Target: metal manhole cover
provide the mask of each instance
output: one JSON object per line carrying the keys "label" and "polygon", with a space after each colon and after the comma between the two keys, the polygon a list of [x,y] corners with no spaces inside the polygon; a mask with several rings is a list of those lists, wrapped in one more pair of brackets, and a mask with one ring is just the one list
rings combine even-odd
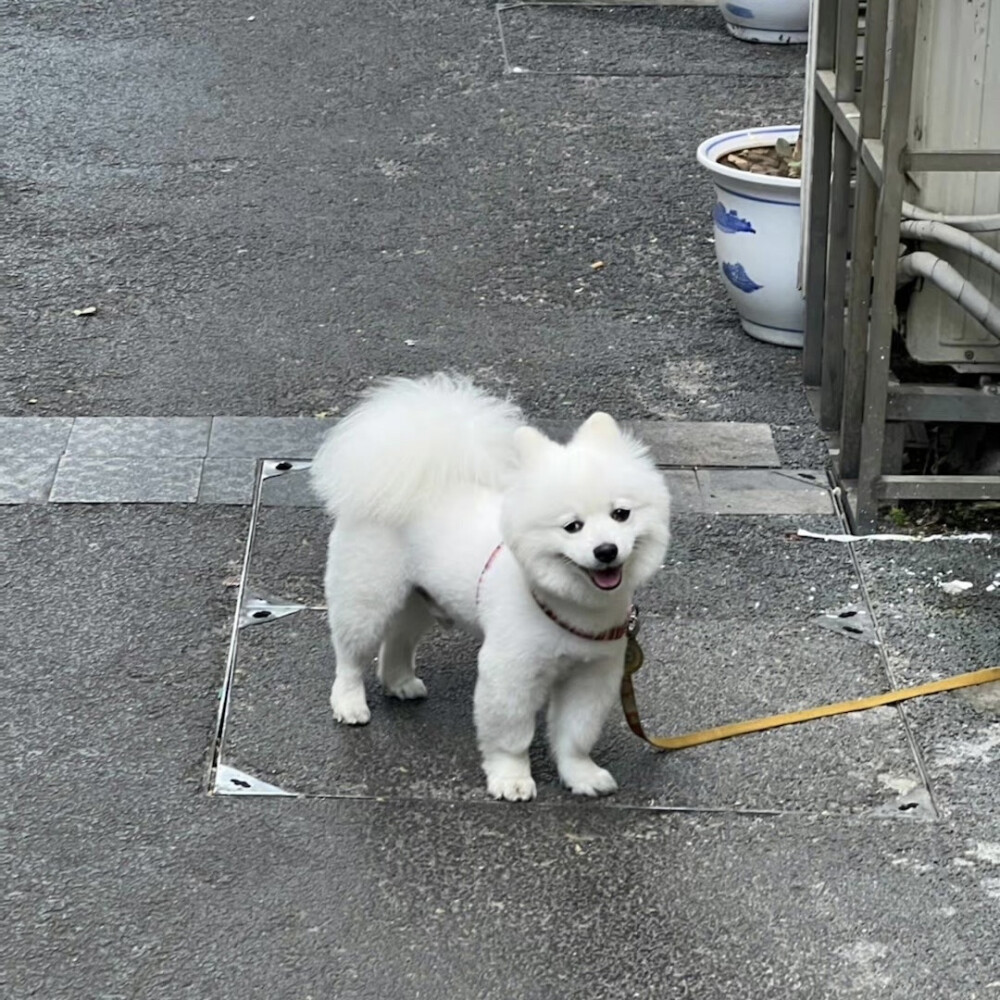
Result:
{"label": "metal manhole cover", "polygon": [[[213,788],[220,793],[486,801],[471,715],[477,644],[456,632],[433,633],[417,655],[430,697],[405,703],[383,697],[370,677],[371,724],[360,728],[335,724],[328,704],[333,662],[321,592],[329,521],[309,498],[305,463],[280,471],[278,458],[261,465],[221,712]],[[818,530],[836,530],[833,517],[713,517],[692,513],[675,516],[673,545],[665,569],[642,596],[647,664],[636,678],[637,695],[648,731],[666,734],[854,696],[883,686],[878,652],[866,643],[845,643],[842,635],[808,626],[816,613],[804,598],[809,592],[848,596],[856,577],[846,547],[789,545],[786,536],[803,523]],[[591,807],[673,808],[869,812],[888,801],[879,774],[915,771],[904,729],[896,713],[877,712],[818,722],[669,755],[650,752],[614,715],[594,756],[619,779],[620,793]],[[567,801],[540,738],[532,751],[541,802]]]}

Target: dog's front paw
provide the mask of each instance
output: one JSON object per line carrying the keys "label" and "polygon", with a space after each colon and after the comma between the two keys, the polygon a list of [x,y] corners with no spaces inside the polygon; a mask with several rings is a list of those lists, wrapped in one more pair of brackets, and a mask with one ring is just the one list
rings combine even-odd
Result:
{"label": "dog's front paw", "polygon": [[510,801],[530,801],[536,797],[536,783],[529,775],[528,777],[488,777],[487,784],[487,790],[494,799]]}
{"label": "dog's front paw", "polygon": [[591,797],[610,794],[618,790],[616,779],[605,769],[600,767],[588,758],[561,765],[559,769],[561,779],[572,793]]}
{"label": "dog's front paw", "polygon": [[423,698],[427,696],[427,690],[425,684],[420,678],[413,676],[387,689],[388,694],[400,700],[411,700]]}
{"label": "dog's front paw", "polygon": [[487,780],[487,792],[495,799],[511,801],[528,801],[536,797],[536,785],[531,775],[530,763],[527,753],[511,753],[503,751],[484,752],[483,767]]}
{"label": "dog's front paw", "polygon": [[345,685],[339,686],[336,680],[331,690],[330,703],[336,721],[350,725],[364,725],[370,721],[371,713],[367,704],[363,685],[349,687]]}

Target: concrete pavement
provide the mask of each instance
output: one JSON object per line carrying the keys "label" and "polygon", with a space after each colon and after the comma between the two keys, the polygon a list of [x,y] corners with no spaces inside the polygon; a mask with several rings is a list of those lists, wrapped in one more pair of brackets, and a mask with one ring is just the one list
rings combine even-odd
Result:
{"label": "concrete pavement", "polygon": [[[843,530],[822,474],[825,445],[806,404],[795,355],[743,336],[711,268],[710,187],[693,162],[700,138],[739,125],[798,119],[803,52],[742,45],[726,37],[714,8],[588,9],[392,1],[381,5],[284,0],[269,3],[0,4],[0,186],[8,212],[0,232],[5,293],[0,304],[0,546],[4,566],[1,869],[0,994],[14,998],[250,998],[837,997],[987,1000],[999,995],[1000,827],[996,690],[953,695],[665,756],[653,754],[614,719],[598,751],[623,791],[602,802],[572,801],[539,752],[540,801],[521,807],[488,802],[477,769],[469,708],[471,645],[446,634],[427,644],[428,702],[395,706],[372,691],[373,723],[361,731],[334,727],[325,704],[331,663],[320,605],[325,522],[304,494],[301,467],[265,481],[258,509],[248,505],[259,460],[308,459],[317,433],[377,375],[456,368],[517,397],[537,420],[576,420],[597,406],[646,425],[679,498],[673,549],[643,602],[647,658],[637,690],[650,730],[667,732],[817,703],[1000,662],[998,541],[914,543],[797,541],[795,529]],[[234,660],[229,657],[240,581],[250,595],[304,607],[238,631]],[[215,760],[296,797],[229,796],[207,779]],[[851,607],[869,611],[874,627],[859,637],[818,623]],[[216,717],[229,666],[232,697],[221,742]],[[753,443],[734,453],[732,422],[755,425]],[[956,578],[973,586],[953,595],[940,585]]]}

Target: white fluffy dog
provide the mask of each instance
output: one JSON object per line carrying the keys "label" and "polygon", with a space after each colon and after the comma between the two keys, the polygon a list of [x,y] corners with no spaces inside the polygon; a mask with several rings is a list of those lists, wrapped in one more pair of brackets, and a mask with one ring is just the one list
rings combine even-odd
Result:
{"label": "white fluffy dog", "polygon": [[363,681],[364,668],[378,654],[378,676],[385,691],[401,700],[424,697],[427,689],[415,673],[414,654],[419,641],[434,620],[452,621],[482,638],[474,703],[475,722],[489,794],[499,799],[530,800],[536,795],[528,757],[538,710],[548,703],[548,740],[562,780],[574,793],[592,796],[616,791],[615,779],[589,757],[618,691],[623,670],[626,625],[635,590],[659,569],[669,543],[669,494],[646,449],[603,413],[592,414],[564,447],[525,425],[515,405],[490,396],[463,379],[439,375],[417,380],[393,379],[382,384],[328,434],[312,466],[313,485],[337,521],[330,535],[325,585],[337,669],[330,700],[337,721],[362,725],[370,719]]}

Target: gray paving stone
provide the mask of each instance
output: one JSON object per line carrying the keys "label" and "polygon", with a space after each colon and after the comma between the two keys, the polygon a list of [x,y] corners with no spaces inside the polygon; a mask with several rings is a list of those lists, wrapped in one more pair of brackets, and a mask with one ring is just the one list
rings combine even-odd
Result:
{"label": "gray paving stone", "polygon": [[694,470],[669,469],[664,474],[671,496],[671,508],[674,513],[691,512],[698,512],[703,510],[703,499]]}
{"label": "gray paving stone", "polygon": [[222,504],[249,505],[252,501],[257,465],[257,460],[253,458],[233,458],[219,457],[205,459],[198,493],[198,502],[206,504]]}
{"label": "gray paving stone", "polygon": [[749,515],[784,514],[833,514],[834,510],[824,473],[812,470],[794,471],[715,469],[698,469],[697,476],[703,499],[703,507],[706,512],[718,514]]}
{"label": "gray paving stone", "polygon": [[[30,454],[39,458],[62,455],[105,457],[208,457],[202,502],[243,502],[246,463],[232,460],[267,458],[310,458],[333,422],[310,418],[284,417],[94,417],[66,418],[0,418],[0,455]],[[664,467],[705,466],[765,467],[780,464],[768,425],[725,422],[641,421],[624,423],[649,445],[657,463]],[[578,426],[578,421],[541,421],[536,424],[557,440],[566,440]],[[675,481],[680,491],[682,476]]]}
{"label": "gray paving stone", "polygon": [[639,437],[649,445],[658,464],[666,466],[760,468],[779,467],[781,463],[774,444],[770,426],[764,423],[660,421],[641,421],[628,425],[634,427]]}
{"label": "gray paving stone", "polygon": [[238,417],[221,416],[213,418],[208,451],[208,457],[295,458],[311,458],[332,422],[305,417]]}
{"label": "gray paving stone", "polygon": [[[667,467],[780,467],[780,463],[769,424],[755,423],[699,421],[622,421],[623,425],[648,445],[657,464]],[[557,420],[541,420],[534,423],[555,440],[567,441],[579,423],[575,421]]]}
{"label": "gray paving stone", "polygon": [[211,418],[173,417],[94,417],[76,417],[66,450],[68,454],[80,456],[197,457],[204,457],[207,451]]}
{"label": "gray paving stone", "polygon": [[[205,463],[197,502],[247,505],[252,502],[258,460],[249,458],[208,458]],[[306,507],[318,507],[320,502],[311,489],[307,468],[266,477],[262,485],[261,502],[263,506]]]}
{"label": "gray paving stone", "polygon": [[58,463],[58,457],[45,458],[28,455],[0,455],[0,504],[44,503],[48,498]]}
{"label": "gray paving stone", "polygon": [[[623,423],[648,444],[657,464],[669,467],[702,466],[771,467],[780,465],[769,425],[733,422],[637,421]],[[213,419],[208,457],[265,457],[310,458],[332,422],[310,418],[217,417]],[[566,441],[578,425],[577,421],[539,420],[536,425],[556,440]]]}
{"label": "gray paving stone", "polygon": [[66,455],[59,464],[50,498],[56,503],[185,503],[197,501],[203,460],[192,458],[162,459],[145,459],[132,456],[113,456],[105,458],[86,455]]}
{"label": "gray paving stone", "polygon": [[0,417],[0,456],[30,456],[40,460],[57,459],[65,449],[73,423],[73,418],[68,417],[62,418]]}

